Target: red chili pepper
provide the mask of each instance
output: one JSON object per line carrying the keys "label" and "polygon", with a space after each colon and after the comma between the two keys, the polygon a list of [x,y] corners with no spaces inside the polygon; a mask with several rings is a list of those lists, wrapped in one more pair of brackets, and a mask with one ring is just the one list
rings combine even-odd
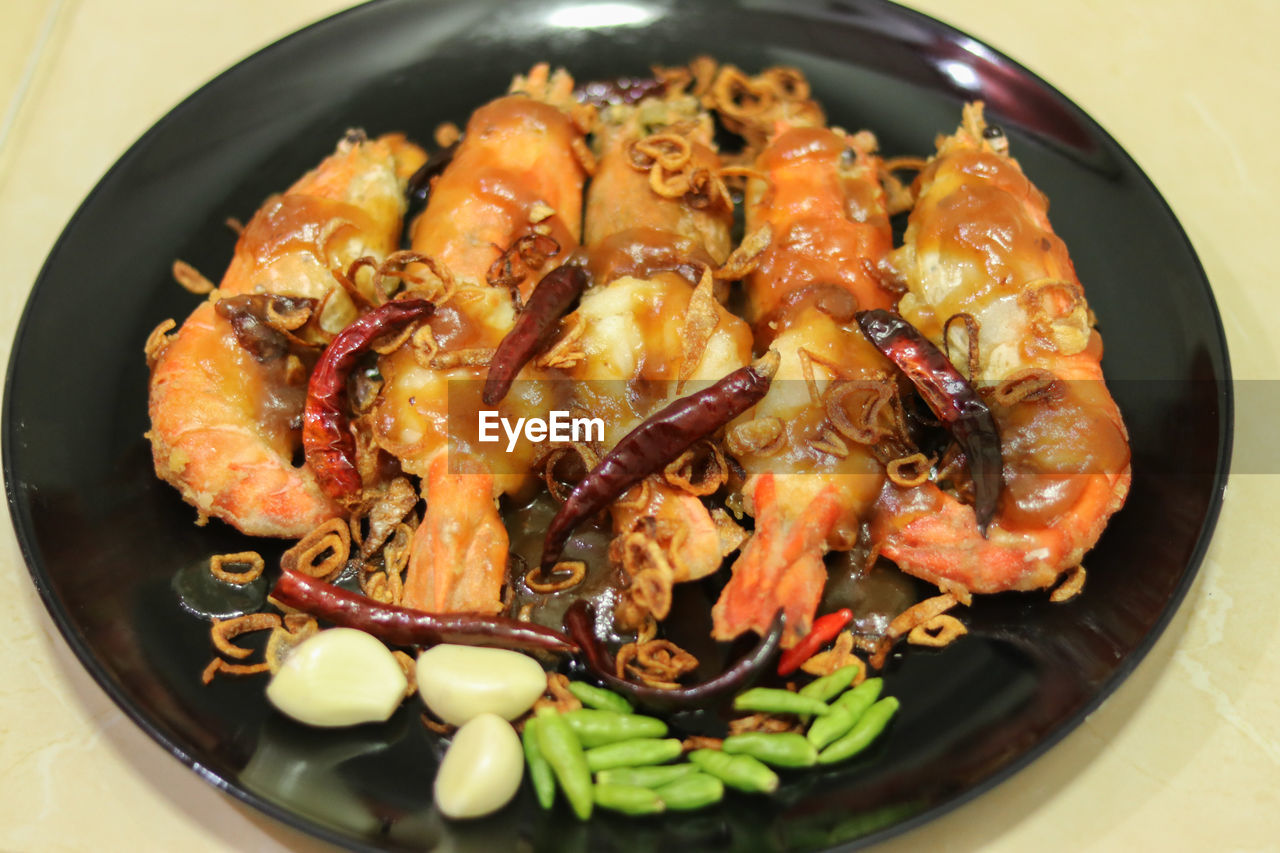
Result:
{"label": "red chili pepper", "polygon": [[857,319],[868,339],[908,377],[934,413],[944,424],[965,453],[974,485],[976,519],[984,536],[997,507],[1002,486],[1003,461],[998,430],[992,413],[973,387],[955,368],[945,355],[918,330],[903,318],[883,309],[859,312]]}
{"label": "red chili pepper", "polygon": [[490,363],[482,398],[485,405],[494,405],[503,399],[519,371],[546,342],[556,328],[557,322],[583,291],[587,283],[587,273],[579,266],[561,266],[546,274],[537,284],[511,330],[502,339]]}
{"label": "red chili pepper", "polygon": [[584,599],[578,599],[565,613],[564,628],[581,649],[580,659],[590,674],[607,687],[633,700],[636,704],[658,711],[673,712],[692,708],[713,709],[730,701],[735,695],[753,684],[767,669],[779,649],[785,624],[784,611],[779,609],[769,627],[756,646],[720,675],[700,684],[673,689],[667,689],[634,683],[616,676],[614,659],[594,631],[594,616],[591,604]]}
{"label": "red chili pepper", "polygon": [[325,350],[310,377],[303,417],[303,441],[305,457],[323,491],[331,498],[345,502],[359,497],[363,483],[355,465],[356,443],[349,429],[346,408],[346,383],[348,375],[357,360],[380,335],[400,329],[413,320],[430,315],[435,306],[427,300],[410,299],[389,302],[372,310],[351,323],[337,335]]}
{"label": "red chili pepper", "polygon": [[383,604],[296,571],[284,569],[270,596],[280,604],[297,609],[337,625],[361,630],[393,645],[412,646],[446,643],[524,649],[538,649],[563,653],[575,653],[580,649],[575,642],[559,631],[514,619],[467,614],[433,614],[406,607]]}
{"label": "red chili pepper", "polygon": [[602,509],[650,473],[660,470],[699,440],[725,425],[765,396],[779,361],[777,354],[772,351],[754,364],[735,370],[710,387],[675,401],[647,419],[620,440],[574,488],[547,528],[541,562],[543,573],[553,569],[574,526]]}
{"label": "red chili pepper", "polygon": [[822,616],[814,620],[809,632],[792,647],[784,651],[779,659],[777,670],[779,675],[786,676],[795,671],[821,648],[836,638],[839,633],[853,620],[853,611],[847,607]]}

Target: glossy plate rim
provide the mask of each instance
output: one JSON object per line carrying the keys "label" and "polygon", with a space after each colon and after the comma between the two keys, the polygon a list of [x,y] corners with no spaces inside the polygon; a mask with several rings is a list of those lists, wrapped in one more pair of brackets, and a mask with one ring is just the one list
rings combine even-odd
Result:
{"label": "glossy plate rim", "polygon": [[[245,71],[313,30],[342,26],[345,21],[395,1],[375,0],[369,3],[342,10],[280,38],[236,62],[192,92],[140,135],[101,177],[64,226],[37,275],[15,332],[6,377],[2,421],[5,483],[8,507],[19,547],[41,601],[81,665],[127,717],[171,755],[217,789],[292,828],[332,844],[356,850],[378,851],[388,849],[331,829],[251,791],[202,765],[190,748],[169,738],[103,668],[77,628],[76,621],[53,591],[32,528],[30,510],[14,481],[15,432],[18,415],[12,408],[12,392],[23,340],[28,332],[36,296],[55,257],[113,174],[131,165],[145,143],[159,133],[227,76]],[[915,815],[830,849],[849,850],[871,845],[909,831],[950,812],[1003,783],[1056,745],[1107,699],[1144,659],[1180,608],[1201,567],[1220,514],[1232,451],[1234,408],[1228,343],[1209,280],[1190,240],[1173,211],[1147,174],[1098,122],[1054,86],[1003,52],[951,25],[926,14],[885,0],[859,0],[858,6],[875,6],[940,32],[953,42],[962,39],[977,45],[1067,106],[1078,120],[1115,145],[1183,242],[1212,310],[1211,321],[1223,361],[1218,415],[1219,441],[1214,462],[1212,494],[1199,527],[1195,546],[1180,578],[1150,631],[1135,645],[1125,660],[1075,712],[1035,743],[985,779]]]}

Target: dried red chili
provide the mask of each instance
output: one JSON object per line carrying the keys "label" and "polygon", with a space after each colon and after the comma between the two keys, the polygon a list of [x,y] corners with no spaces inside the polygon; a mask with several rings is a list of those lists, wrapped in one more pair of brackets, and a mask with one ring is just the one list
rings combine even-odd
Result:
{"label": "dried red chili", "polygon": [[579,646],[560,631],[512,619],[471,614],[433,614],[410,608],[382,603],[292,570],[284,570],[270,595],[276,602],[340,626],[359,629],[393,645],[414,646],[444,643],[523,649],[537,649],[563,653],[576,653]]}
{"label": "dried red chili", "polygon": [[835,639],[839,634],[853,619],[853,611],[848,608],[844,608],[824,615],[813,621],[809,632],[792,647],[781,654],[777,669],[778,675],[785,676],[791,674],[825,645]]}
{"label": "dried red chili", "polygon": [[577,266],[561,266],[546,274],[537,284],[511,330],[503,337],[490,363],[482,397],[485,405],[494,405],[503,399],[519,371],[548,340],[555,330],[558,322],[586,287],[587,277],[585,270]]}
{"label": "dried red chili", "polygon": [[675,401],[647,419],[620,440],[574,488],[548,526],[541,561],[543,573],[549,572],[559,560],[565,542],[576,524],[598,512],[650,473],[662,470],[695,443],[725,425],[765,396],[778,363],[778,356],[772,352],[758,362],[732,372],[710,387]]}
{"label": "dried red chili", "polygon": [[857,319],[867,338],[909,378],[930,408],[948,429],[966,455],[975,492],[975,511],[980,529],[984,536],[997,507],[1002,484],[1003,462],[999,436],[993,415],[973,387],[955,368],[945,355],[918,330],[903,318],[884,310],[878,309],[858,313]]}
{"label": "dried red chili", "polygon": [[303,442],[306,461],[313,471],[322,490],[334,500],[347,501],[358,498],[362,487],[361,477],[355,465],[355,441],[348,427],[346,396],[347,377],[359,356],[368,350],[375,339],[386,333],[398,330],[414,320],[430,315],[435,306],[427,300],[409,299],[387,303],[372,310],[351,323],[336,336],[322,354],[310,378],[303,417]]}
{"label": "dried red chili", "polygon": [[617,677],[613,658],[594,632],[594,617],[588,600],[579,599],[566,611],[564,626],[570,637],[581,649],[581,660],[593,677],[609,688],[633,700],[636,704],[658,711],[672,712],[692,708],[711,709],[729,702],[732,697],[755,682],[771,665],[779,651],[785,620],[783,610],[779,610],[769,628],[756,646],[722,674],[703,683],[682,688],[666,689],[639,684]]}

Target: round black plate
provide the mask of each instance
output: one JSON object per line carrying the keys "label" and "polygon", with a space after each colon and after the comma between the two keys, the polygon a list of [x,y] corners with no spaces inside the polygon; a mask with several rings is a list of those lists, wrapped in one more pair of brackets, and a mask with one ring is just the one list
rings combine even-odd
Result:
{"label": "round black plate", "polygon": [[[71,647],[110,696],[176,757],[243,800],[317,835],[359,848],[431,847],[447,839],[459,849],[659,849],[819,849],[875,839],[930,818],[1012,773],[1065,734],[1132,670],[1176,608],[1203,555],[1218,509],[1229,453],[1231,413],[1227,351],[1210,288],[1182,231],[1159,195],[1127,155],[1089,117],[1027,70],[961,33],[878,0],[600,3],[387,0],[322,21],[239,64],[185,101],[133,146],[88,198],[51,253],[27,305],[9,366],[4,415],[4,464],[11,510],[34,581]],[[578,825],[563,807],[542,814],[527,792],[491,821],[446,825],[430,808],[435,751],[411,706],[384,725],[341,732],[309,731],[270,712],[259,679],[198,681],[210,653],[206,624],[180,609],[172,581],[183,568],[249,543],[218,523],[196,529],[192,510],[153,476],[146,442],[144,338],[162,318],[184,316],[196,301],[170,281],[169,263],[179,257],[216,277],[229,258],[234,239],[223,219],[247,219],[265,196],[284,187],[328,152],[347,127],[405,131],[425,141],[440,120],[464,121],[472,109],[503,91],[511,75],[542,59],[566,66],[581,80],[644,73],[651,63],[679,64],[704,51],[752,70],[783,63],[803,68],[834,124],[875,129],[886,153],[929,153],[935,134],[957,125],[962,100],[983,97],[1029,175],[1051,197],[1054,224],[1069,246],[1107,339],[1105,367],[1131,432],[1135,473],[1131,497],[1089,559],[1085,595],[1062,607],[1040,596],[994,596],[972,608],[971,635],[940,653],[911,649],[888,666],[888,691],[902,698],[902,710],[889,735],[865,757],[839,769],[794,774],[772,800],[731,796],[718,810],[661,820],[601,819]]]}

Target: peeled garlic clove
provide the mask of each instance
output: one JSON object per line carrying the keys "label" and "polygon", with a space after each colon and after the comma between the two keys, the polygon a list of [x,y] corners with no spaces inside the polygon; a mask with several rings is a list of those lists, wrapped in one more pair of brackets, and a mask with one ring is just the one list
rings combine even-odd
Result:
{"label": "peeled garlic clove", "polygon": [[540,664],[524,654],[502,649],[443,644],[424,651],[418,658],[416,673],[420,695],[430,710],[445,722],[461,726],[482,713],[493,713],[507,720],[513,719],[529,709],[546,688],[546,675]]}
{"label": "peeled garlic clove", "polygon": [[369,634],[354,629],[338,627],[320,631],[301,643],[289,653],[267,687],[266,696],[277,709],[300,722],[319,727],[332,727],[384,721],[394,712],[404,697],[407,686],[407,679],[399,663],[384,644]]}
{"label": "peeled garlic clove", "polygon": [[499,809],[512,799],[521,784],[524,762],[522,745],[513,727],[504,719],[494,713],[481,713],[470,720],[457,731],[438,769],[434,785],[434,795],[437,809],[448,818],[461,819],[481,817]]}

